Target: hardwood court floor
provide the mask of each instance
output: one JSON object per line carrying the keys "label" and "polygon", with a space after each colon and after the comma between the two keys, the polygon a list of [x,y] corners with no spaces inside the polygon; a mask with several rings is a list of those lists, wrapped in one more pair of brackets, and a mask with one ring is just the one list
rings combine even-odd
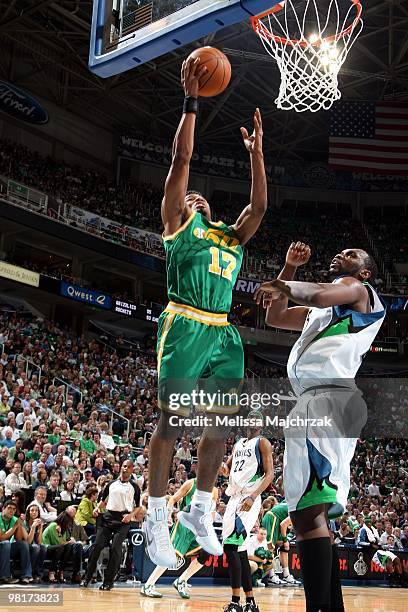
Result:
{"label": "hardwood court floor", "polygon": [[[196,611],[205,612],[222,612],[225,605],[229,600],[229,591],[224,587],[193,587],[191,600],[181,600],[171,586],[159,586],[160,590],[165,596],[161,599],[150,599],[140,596],[139,587],[119,587],[110,592],[101,592],[94,588],[82,589],[76,587],[62,589],[64,602],[63,607],[35,605],[36,612],[46,612],[50,610],[62,612],[188,612]],[[347,612],[406,612],[408,608],[407,603],[408,590],[404,589],[372,588],[364,588],[344,587],[345,608]],[[301,588],[294,589],[285,587],[284,589],[256,589],[255,594],[261,612],[305,612],[303,593]],[[3,600],[0,609],[8,612],[30,608],[34,606],[5,606]],[[56,590],[46,586],[47,591]],[[19,589],[20,593],[25,592]]]}

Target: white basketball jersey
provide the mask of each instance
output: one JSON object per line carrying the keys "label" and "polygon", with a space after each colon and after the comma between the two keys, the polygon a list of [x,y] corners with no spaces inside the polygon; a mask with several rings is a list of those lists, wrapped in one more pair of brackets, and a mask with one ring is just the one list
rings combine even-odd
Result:
{"label": "white basketball jersey", "polygon": [[229,478],[229,483],[226,492],[228,496],[236,495],[245,492],[249,492],[255,489],[259,483],[259,479],[263,477],[264,473],[259,445],[260,441],[260,437],[256,437],[249,440],[245,438],[240,439],[235,445],[233,449],[231,468]]}
{"label": "white basketball jersey", "polygon": [[[371,308],[369,313],[362,313],[351,310],[347,305],[324,308],[310,308],[300,337],[292,348],[287,365],[288,375],[295,393],[299,395],[312,387],[332,384],[340,386],[353,386],[353,382],[365,354],[370,348],[383,322],[386,313],[384,305],[374,290],[368,283],[364,283],[369,294]],[[335,283],[340,280],[336,278]]]}

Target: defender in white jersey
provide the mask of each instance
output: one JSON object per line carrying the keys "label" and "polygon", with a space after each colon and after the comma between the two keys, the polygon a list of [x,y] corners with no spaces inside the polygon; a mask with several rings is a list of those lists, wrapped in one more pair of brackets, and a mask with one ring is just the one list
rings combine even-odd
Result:
{"label": "defender in white jersey", "polygon": [[[269,441],[261,436],[262,426],[262,414],[258,412],[252,412],[248,416],[257,425],[248,429],[247,438],[239,439],[234,446],[232,454],[226,465],[226,471],[229,475],[229,483],[225,493],[230,497],[224,514],[222,535],[224,551],[228,561],[230,582],[232,590],[232,602],[225,608],[225,612],[259,612],[253,596],[251,571],[247,553],[247,548],[251,532],[257,520],[261,507],[261,494],[270,485],[273,475],[272,447]],[[243,609],[240,604],[240,592],[242,586],[246,597],[246,602]]]}
{"label": "defender in white jersey", "polygon": [[[362,249],[346,249],[334,257],[329,270],[334,279],[332,283],[315,283],[297,282],[293,280],[298,267],[308,262],[311,254],[309,246],[299,242],[292,243],[288,251],[284,268],[277,279],[260,286],[254,298],[268,308],[266,320],[270,326],[302,332],[294,346],[288,359],[288,375],[298,400],[289,418],[300,417],[304,426],[286,434],[284,462],[284,489],[297,539],[303,574],[308,611],[344,610],[334,551],[331,546],[327,522],[328,511],[333,517],[340,515],[345,508],[350,482],[350,464],[361,429],[366,420],[366,405],[355,384],[354,380],[363,358],[373,342],[385,317],[384,305],[369,282],[376,274],[376,266],[372,257]],[[326,417],[332,426],[322,427],[319,420]],[[289,308],[289,300],[299,305]]]}

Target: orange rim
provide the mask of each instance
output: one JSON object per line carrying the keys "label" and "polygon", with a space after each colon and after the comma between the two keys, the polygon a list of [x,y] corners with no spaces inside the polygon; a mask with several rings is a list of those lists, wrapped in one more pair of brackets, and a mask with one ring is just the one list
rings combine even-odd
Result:
{"label": "orange rim", "polygon": [[362,11],[362,6],[360,0],[350,0],[351,3],[354,4],[357,10],[357,14],[351,25],[349,26],[339,34],[316,40],[315,42],[305,41],[298,39],[290,39],[283,37],[277,36],[268,30],[261,20],[265,17],[281,11],[285,5],[285,1],[280,2],[271,9],[259,15],[251,17],[252,26],[256,34],[279,43],[284,44],[298,45],[306,48],[309,45],[313,47],[318,47],[324,42],[336,42],[353,31],[361,19]]}

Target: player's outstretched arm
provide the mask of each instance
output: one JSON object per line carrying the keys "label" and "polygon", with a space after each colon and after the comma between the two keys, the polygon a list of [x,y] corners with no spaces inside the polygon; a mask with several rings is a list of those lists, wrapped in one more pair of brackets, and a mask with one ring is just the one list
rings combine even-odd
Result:
{"label": "player's outstretched arm", "polygon": [[308,307],[325,308],[332,306],[348,305],[355,310],[366,313],[368,304],[368,296],[367,291],[362,283],[357,279],[353,277],[342,277],[337,284],[325,283],[315,283],[291,281],[286,281],[278,279],[265,283],[258,288],[256,298],[258,304],[261,302],[263,294],[267,294],[269,299],[274,300],[281,299],[282,295],[294,302]]}
{"label": "player's outstretched arm", "polygon": [[262,118],[259,108],[257,108],[254,117],[254,131],[250,137],[248,132],[244,126],[241,130],[245,146],[250,155],[252,176],[251,198],[250,203],[243,211],[233,227],[237,234],[241,245],[246,244],[252,237],[258,229],[267,209],[267,182],[264,162],[263,149],[263,135]]}
{"label": "player's outstretched arm", "polygon": [[[269,294],[265,287],[269,283],[264,283],[256,292],[254,298],[258,304],[262,303],[265,308],[267,308],[266,321],[267,325],[282,329],[286,329],[294,331],[302,331],[309,308],[302,306],[288,308],[289,298],[284,294],[280,294],[276,300],[275,294]],[[277,279],[285,281],[293,281],[298,267],[306,264],[309,260],[311,255],[311,251],[309,246],[301,242],[291,243],[288,250],[284,266]]]}
{"label": "player's outstretched arm", "polygon": [[192,480],[190,479],[185,482],[175,494],[170,497],[167,506],[169,514],[170,514],[173,509],[173,507],[177,504],[186,496],[190,489],[192,485]]}
{"label": "player's outstretched arm", "polygon": [[161,211],[164,228],[164,235],[171,235],[180,228],[185,210],[185,198],[189,177],[189,168],[194,146],[194,137],[196,118],[196,105],[193,101],[198,99],[199,80],[207,69],[203,67],[199,68],[199,59],[191,58],[183,62],[181,73],[181,81],[186,98],[182,117],[173,142],[172,157],[172,163],[165,184],[165,191]]}

